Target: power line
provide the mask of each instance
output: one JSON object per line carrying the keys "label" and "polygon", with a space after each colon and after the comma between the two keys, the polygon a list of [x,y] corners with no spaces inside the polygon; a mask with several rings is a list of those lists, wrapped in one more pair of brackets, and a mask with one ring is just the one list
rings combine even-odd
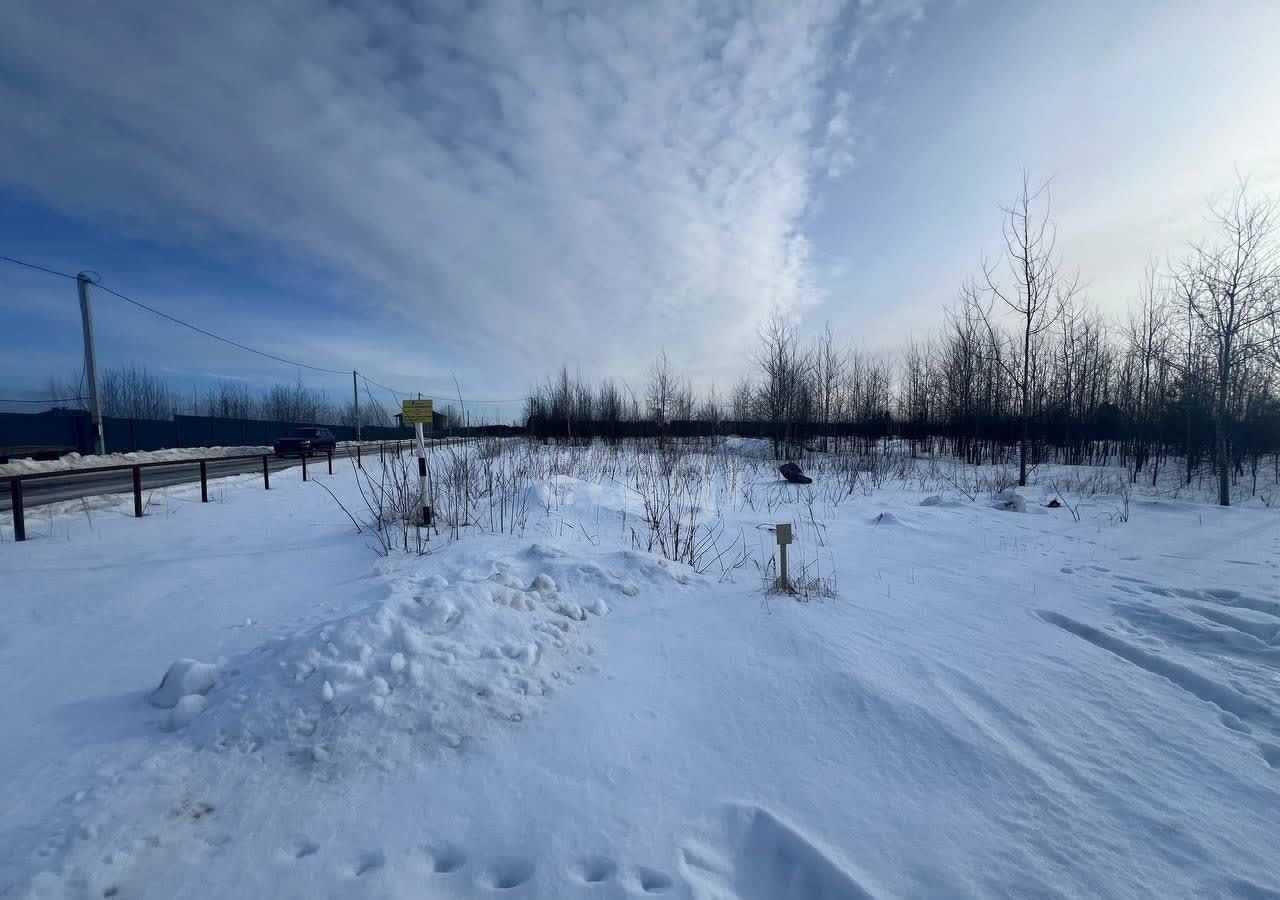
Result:
{"label": "power line", "polygon": [[201,334],[248,352],[292,366],[334,375],[347,375],[346,371],[333,370],[299,362],[260,350],[210,332],[198,326],[163,312],[114,290],[100,283],[95,286],[105,292],[165,319],[193,330]]}
{"label": "power line", "polygon": [[400,395],[411,396],[414,392],[399,391],[381,384],[361,374],[360,378],[367,383],[365,385],[372,385],[395,395]]}
{"label": "power line", "polygon": [[[327,374],[346,376],[349,370],[337,370],[303,363],[261,350],[211,332],[192,323],[171,315],[117,291],[99,282],[95,282],[95,287],[126,302],[167,320],[213,339],[253,354],[291,366]],[[78,276],[45,267],[7,256],[0,256],[0,261],[6,262],[70,280],[77,280]],[[422,392],[406,391],[397,391],[361,375],[365,381],[391,393],[404,396],[413,396]],[[465,403],[503,404],[524,402],[520,400],[503,400],[486,399],[482,400],[464,400]],[[450,398],[424,395],[436,400],[450,402]],[[44,401],[9,401],[14,402],[48,402]]]}
{"label": "power line", "polygon": [[[381,384],[361,374],[360,378],[369,384],[396,395],[408,397],[420,396],[434,400],[438,400],[447,403],[458,401],[457,397],[448,397],[436,396],[415,391],[401,391]],[[472,400],[464,397],[461,401],[464,405],[476,403],[497,404],[523,403],[525,399],[511,400],[494,399]]]}
{"label": "power line", "polygon": [[0,260],[49,274],[74,280],[76,280],[76,276],[44,267],[17,259],[5,256],[0,256]]}
{"label": "power line", "polygon": [[[94,285],[99,289],[137,307],[206,336],[242,350],[292,366],[335,375],[346,375],[345,371],[334,370],[299,362],[254,348],[234,340],[216,334],[194,324],[161,311],[98,282]],[[0,256],[1,260],[53,275],[76,280],[77,276],[33,264],[6,256]]]}

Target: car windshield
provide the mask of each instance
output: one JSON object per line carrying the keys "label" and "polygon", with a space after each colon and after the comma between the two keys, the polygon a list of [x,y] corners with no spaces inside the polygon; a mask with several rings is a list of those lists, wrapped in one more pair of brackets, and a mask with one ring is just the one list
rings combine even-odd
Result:
{"label": "car windshield", "polygon": [[298,437],[316,437],[319,433],[319,429],[315,428],[300,428],[293,431],[293,436]]}

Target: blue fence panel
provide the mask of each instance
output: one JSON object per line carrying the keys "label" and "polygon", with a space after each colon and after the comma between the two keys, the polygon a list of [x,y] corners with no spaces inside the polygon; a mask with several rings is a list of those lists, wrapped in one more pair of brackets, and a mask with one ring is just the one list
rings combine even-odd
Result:
{"label": "blue fence panel", "polygon": [[39,413],[0,413],[0,453],[5,448],[45,448],[67,452],[81,447],[80,420],[84,418],[87,427],[87,415],[57,411]]}
{"label": "blue fence panel", "polygon": [[146,451],[178,447],[176,422],[160,420],[144,420],[110,417],[103,417],[104,439],[110,452]]}
{"label": "blue fence panel", "polygon": [[[104,435],[109,453],[211,446],[267,446],[299,427],[313,426],[317,423],[296,423],[279,421],[176,415],[170,420],[142,420],[104,416]],[[0,413],[0,454],[5,447],[48,448],[49,452],[76,450],[86,454],[93,451],[93,436],[88,413],[81,411],[56,410],[40,413]],[[414,437],[413,427],[362,426],[361,435],[364,440],[385,441],[410,439]],[[338,441],[355,440],[355,427],[346,425],[327,425]],[[448,432],[445,428],[436,428],[436,437]],[[484,433],[484,429],[474,429],[475,433]]]}

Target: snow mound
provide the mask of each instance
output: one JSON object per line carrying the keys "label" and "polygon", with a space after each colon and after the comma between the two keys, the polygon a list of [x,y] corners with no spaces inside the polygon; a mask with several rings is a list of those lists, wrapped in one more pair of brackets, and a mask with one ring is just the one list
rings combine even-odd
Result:
{"label": "snow mound", "polygon": [[959,508],[969,505],[964,502],[954,498],[947,498],[939,494],[937,495],[931,495],[921,500],[919,506],[926,507]]}
{"label": "snow mound", "polygon": [[154,706],[166,709],[174,709],[185,698],[193,695],[198,696],[206,694],[215,686],[220,670],[220,664],[203,663],[197,660],[184,658],[177,660],[170,665],[159,686],[152,691],[147,700]]}
{"label": "snow mound", "polygon": [[880,513],[868,520],[868,523],[874,526],[885,526],[898,525],[902,524],[901,520],[891,512],[884,511]]}
{"label": "snow mound", "polygon": [[573,507],[577,504],[576,489],[581,483],[576,479],[565,476],[556,476],[550,479],[535,481],[524,489],[524,504],[527,509],[550,511],[565,507]]}
{"label": "snow mound", "polygon": [[993,495],[991,504],[993,508],[1020,513],[1026,512],[1026,499],[1012,489],[1006,489]]}
{"label": "snow mound", "polygon": [[594,651],[586,636],[590,620],[609,611],[605,601],[594,595],[580,600],[543,570],[518,578],[517,560],[536,567],[539,553],[526,551],[517,558],[499,561],[498,571],[485,574],[473,570],[449,583],[438,575],[408,577],[395,584],[386,600],[353,614],[263,647],[248,656],[210,693],[207,712],[189,703],[182,714],[188,738],[201,746],[255,753],[281,752],[303,765],[329,772],[345,768],[386,768],[428,761],[445,752],[465,751],[499,728],[509,728],[534,714],[560,686],[573,683]]}

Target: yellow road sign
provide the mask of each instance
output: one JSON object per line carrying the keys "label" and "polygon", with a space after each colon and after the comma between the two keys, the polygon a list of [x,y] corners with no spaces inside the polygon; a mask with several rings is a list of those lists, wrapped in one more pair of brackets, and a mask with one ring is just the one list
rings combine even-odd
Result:
{"label": "yellow road sign", "polygon": [[433,400],[428,399],[424,400],[402,400],[402,415],[403,423],[407,425],[420,423],[427,425],[431,425],[433,421]]}

